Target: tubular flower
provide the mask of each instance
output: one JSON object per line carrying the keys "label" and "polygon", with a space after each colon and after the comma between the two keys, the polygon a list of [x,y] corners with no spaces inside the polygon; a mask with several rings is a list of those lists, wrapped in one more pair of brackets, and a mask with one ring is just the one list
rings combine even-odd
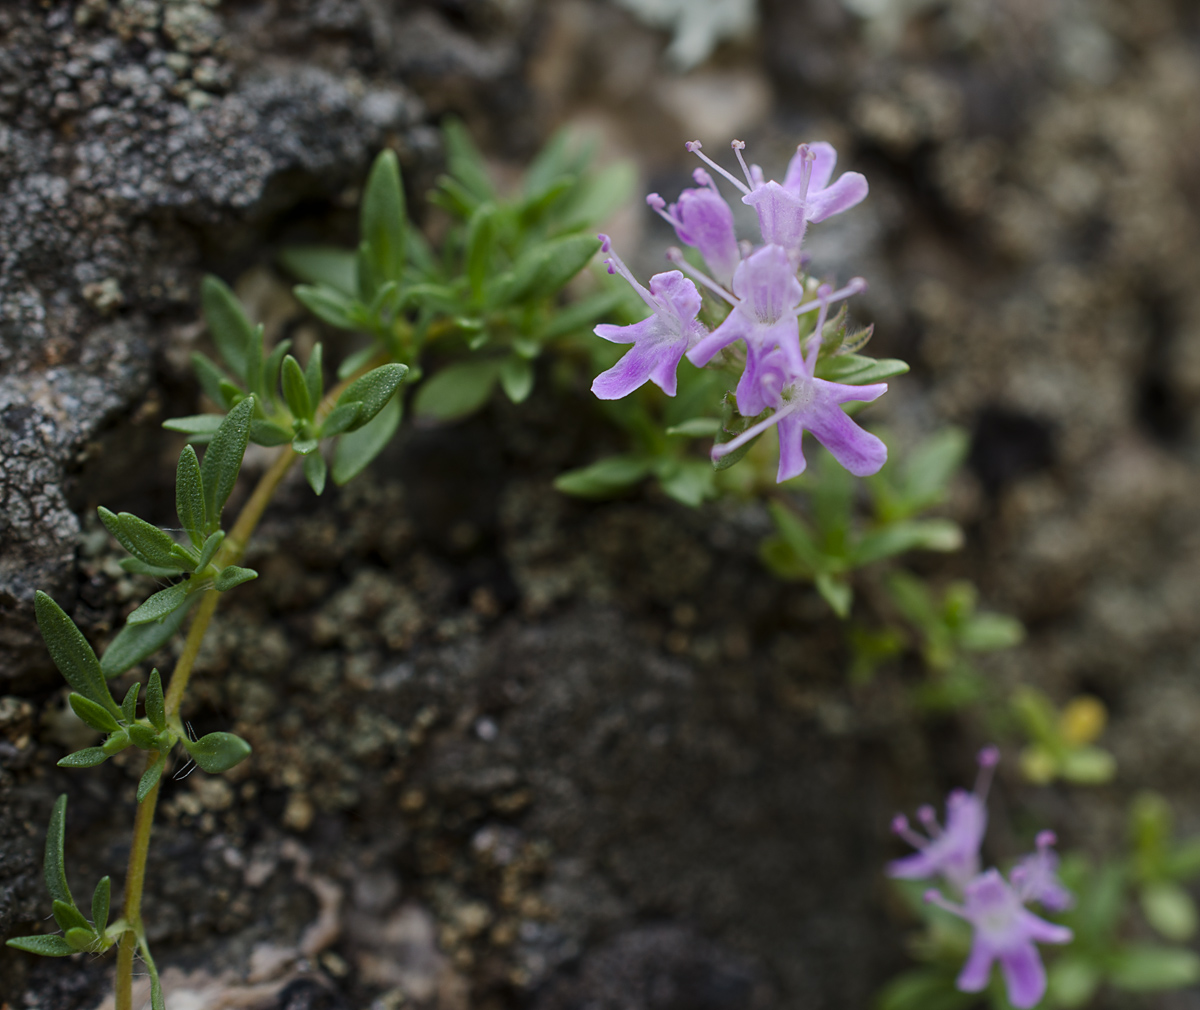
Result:
{"label": "tubular flower", "polygon": [[717,189],[711,177],[702,169],[696,169],[693,175],[700,188],[684,190],[676,203],[666,206],[665,201],[656,192],[647,196],[647,204],[674,227],[680,241],[697,248],[714,278],[722,285],[730,284],[740,259],[732,211]]}
{"label": "tubular flower", "polygon": [[1051,850],[1057,839],[1052,831],[1042,831],[1037,835],[1035,852],[1024,857],[1010,873],[1010,878],[1023,902],[1036,901],[1049,911],[1060,912],[1071,908],[1074,903],[1073,894],[1062,884],[1057,874],[1058,856]]}
{"label": "tubular flower", "polygon": [[961,917],[973,926],[975,932],[970,953],[956,983],[961,992],[980,992],[987,986],[993,962],[999,960],[1010,1003],[1019,1010],[1034,1007],[1046,992],[1046,973],[1035,943],[1066,944],[1074,938],[1071,930],[1038,917],[1024,907],[1021,897],[996,869],[990,869],[972,880],[964,890],[964,904],[957,905],[947,900],[936,890],[927,891],[925,899]]}
{"label": "tubular flower", "polygon": [[987,825],[986,800],[994,768],[999,756],[996,747],[987,747],[978,756],[980,770],[973,793],[958,788],[949,794],[946,804],[946,827],[942,830],[932,808],[927,806],[920,809],[918,815],[929,834],[928,839],[913,831],[904,815],[898,815],[893,822],[893,830],[920,851],[912,855],[892,862],[888,868],[888,875],[901,879],[921,879],[940,876],[961,892],[980,870],[980,849]]}
{"label": "tubular flower", "polygon": [[653,311],[652,315],[640,322],[627,326],[604,324],[596,326],[594,331],[598,336],[615,343],[634,344],[633,348],[614,366],[596,377],[591,387],[594,394],[601,399],[616,399],[626,396],[650,379],[668,395],[674,396],[677,388],[676,369],[684,353],[705,334],[704,327],[695,319],[701,307],[701,297],[694,284],[678,271],[670,271],[652,276],[649,291],[641,285],[611,248],[609,237],[601,234],[602,251],[610,254],[607,263],[609,273],[620,273]]}
{"label": "tubular flower", "polygon": [[865,176],[854,172],[846,173],[830,184],[837,157],[835,149],[827,143],[801,144],[791,160],[783,184],[765,179],[759,165],[747,166],[741,153],[745,144],[735,140],[732,145],[746,179],[743,183],[703,154],[699,140],[688,143],[688,149],[722,174],[743,193],[742,202],[754,208],[758,216],[764,243],[782,246],[794,263],[799,262],[804,235],[809,222],[820,222],[861,202],[869,192]]}

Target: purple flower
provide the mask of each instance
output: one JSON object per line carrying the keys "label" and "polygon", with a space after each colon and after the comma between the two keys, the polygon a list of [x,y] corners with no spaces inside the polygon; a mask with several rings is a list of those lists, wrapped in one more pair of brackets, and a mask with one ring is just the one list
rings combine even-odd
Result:
{"label": "purple flower", "polygon": [[[858,279],[836,294],[825,285],[818,291],[818,300],[806,305],[800,304],[803,292],[785,249],[769,244],[743,260],[734,275],[734,295],[720,291],[735,307],[723,323],[688,352],[689,361],[701,367],[717,352],[740,339],[746,344],[746,364],[736,391],[739,413],[750,418],[770,408],[774,414],[724,443],[719,443],[711,449],[714,460],[734,451],[770,427],[778,425],[780,453],[777,481],[782,482],[800,474],[807,468],[802,445],[804,431],[810,431],[848,471],[860,477],[877,472],[886,460],[887,448],[881,440],[856,425],[840,407],[844,402],[873,400],[887,391],[886,383],[855,386],[815,378],[814,371],[822,331],[830,302],[862,290],[865,285]],[[798,315],[819,309],[814,336],[805,355],[800,349]]]}
{"label": "purple flower", "polygon": [[746,179],[745,184],[702,153],[700,141],[689,142],[687,148],[727,178],[743,192],[742,202],[756,210],[764,243],[782,246],[793,262],[798,264],[807,223],[821,221],[854,206],[866,197],[869,187],[864,176],[854,172],[846,173],[830,184],[837,156],[834,148],[827,143],[801,144],[791,160],[783,183],[765,180],[759,165],[747,166],[741,152],[745,146],[743,142],[735,140],[732,145]]}
{"label": "purple flower", "polygon": [[602,250],[610,255],[606,262],[610,273],[620,273],[633,287],[654,313],[640,322],[627,326],[604,324],[596,326],[594,331],[598,336],[615,343],[634,344],[633,348],[614,366],[596,377],[591,387],[594,394],[601,399],[616,399],[626,396],[650,379],[668,395],[675,396],[677,384],[676,371],[683,354],[706,334],[705,328],[696,319],[702,300],[694,284],[678,271],[670,271],[652,276],[649,291],[641,285],[611,248],[609,237],[601,233]]}
{"label": "purple flower", "polygon": [[711,177],[702,169],[696,169],[693,175],[700,188],[683,190],[677,203],[666,206],[663,198],[656,193],[647,195],[647,203],[674,227],[680,241],[697,248],[715,279],[724,286],[730,284],[740,259],[732,211],[717,189]]}
{"label": "purple flower", "polygon": [[1019,1010],[1033,1007],[1042,999],[1046,989],[1046,975],[1035,942],[1062,944],[1070,942],[1074,936],[1070,929],[1044,920],[1030,912],[1023,906],[1021,897],[996,869],[990,869],[965,885],[963,905],[952,904],[936,890],[927,891],[925,898],[969,922],[975,930],[970,954],[956,982],[957,988],[966,992],[980,992],[987,986],[993,962],[999,960],[1010,1003]]}
{"label": "purple flower", "polygon": [[943,830],[938,824],[934,810],[927,806],[920,808],[918,815],[929,835],[928,839],[912,830],[903,814],[893,820],[893,830],[920,851],[914,854],[892,862],[888,868],[888,875],[901,879],[921,879],[941,876],[959,891],[964,891],[980,869],[980,849],[987,825],[986,799],[993,771],[999,756],[997,748],[987,747],[978,756],[980,771],[972,794],[958,788],[949,794],[946,804],[946,825]]}
{"label": "purple flower", "polygon": [[1051,850],[1057,839],[1052,831],[1041,831],[1036,838],[1037,851],[1024,857],[1010,873],[1010,878],[1023,902],[1036,901],[1049,911],[1059,912],[1067,910],[1074,904],[1073,895],[1061,882],[1057,874],[1058,856]]}

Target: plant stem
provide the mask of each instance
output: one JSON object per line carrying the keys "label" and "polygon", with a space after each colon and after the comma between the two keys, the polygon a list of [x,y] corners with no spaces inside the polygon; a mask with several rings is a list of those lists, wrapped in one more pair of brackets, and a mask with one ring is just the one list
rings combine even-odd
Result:
{"label": "plant stem", "polygon": [[[141,907],[149,847],[161,778],[138,806],[126,877],[124,896],[124,917],[129,926],[119,940],[115,985],[116,1010],[132,1010],[132,985],[134,958],[140,943],[144,947],[144,929],[141,916]],[[298,456],[291,447],[287,445],[260,479],[218,552],[217,563],[219,567],[240,562],[251,537],[275,492]],[[190,625],[183,652],[176,664],[164,699],[166,715],[172,721],[177,716],[206,632],[214,615],[221,594],[212,589],[205,591]],[[326,416],[349,384],[386,358],[377,356],[329,392],[322,401],[317,415],[319,420]],[[147,753],[147,767],[159,757],[158,751]]]}

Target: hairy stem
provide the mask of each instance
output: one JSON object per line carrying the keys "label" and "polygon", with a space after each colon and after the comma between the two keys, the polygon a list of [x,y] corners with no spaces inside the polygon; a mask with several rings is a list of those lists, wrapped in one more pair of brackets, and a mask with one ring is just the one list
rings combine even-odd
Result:
{"label": "hairy stem", "polygon": [[[140,945],[145,950],[145,940],[141,909],[149,847],[161,779],[138,806],[124,890],[124,917],[128,925],[119,942],[115,987],[116,1010],[132,1010],[132,984],[134,960]],[[267,506],[298,455],[288,446],[283,449],[260,479],[218,552],[217,563],[219,567],[239,562]],[[213,589],[204,593],[190,626],[183,652],[176,664],[164,699],[167,718],[172,721],[179,713],[192,671],[221,594]],[[378,356],[329,392],[320,405],[318,419],[327,416],[341,394],[354,380],[386,359]],[[159,757],[158,752],[147,752],[147,767]]]}

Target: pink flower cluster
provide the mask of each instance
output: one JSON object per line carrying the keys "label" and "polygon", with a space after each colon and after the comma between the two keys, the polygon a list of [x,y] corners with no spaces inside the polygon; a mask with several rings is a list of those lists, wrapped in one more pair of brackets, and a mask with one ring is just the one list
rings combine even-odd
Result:
{"label": "pink flower cluster", "polygon": [[1072,906],[1073,898],[1057,877],[1057,857],[1052,850],[1056,836],[1048,830],[1037,835],[1037,851],[1023,858],[1006,878],[995,868],[980,872],[980,848],[987,826],[986,796],[999,751],[990,746],[979,753],[980,775],[973,793],[955,789],[947,799],[945,828],[939,826],[933,807],[922,807],[917,813],[929,837],[916,833],[902,814],[893,820],[893,830],[916,848],[918,852],[889,864],[888,875],[901,879],[928,879],[938,877],[963,899],[960,904],[950,901],[936,888],[926,892],[925,899],[966,920],[975,929],[971,950],[956,984],[964,992],[978,992],[987,987],[993,963],[999,962],[1011,1005],[1019,1010],[1034,1007],[1044,996],[1048,980],[1035,943],[1063,944],[1072,941],[1072,930],[1034,915],[1025,906],[1033,901],[1050,911],[1062,911]]}
{"label": "pink flower cluster", "polygon": [[[750,419],[769,410],[773,413],[711,450],[714,460],[737,449],[770,427],[778,427],[780,452],[777,480],[781,482],[804,472],[803,433],[809,430],[847,470],[861,477],[877,472],[887,459],[886,445],[846,416],[842,403],[874,400],[888,389],[885,383],[855,386],[816,378],[816,361],[830,305],[866,289],[859,277],[838,290],[823,284],[807,303],[798,276],[806,227],[857,205],[868,193],[866,178],[847,172],[831,183],[837,153],[828,143],[801,144],[792,158],[783,183],[765,180],[760,166],[745,164],[740,140],[731,144],[745,176],[745,183],[707,157],[695,140],[686,146],[742,192],[742,202],[756,210],[763,244],[738,243],[731,209],[704,168],[693,173],[698,187],[687,189],[671,204],[651,193],[646,202],[673,226],[680,240],[698,250],[710,274],[694,269],[675,248],[667,255],[680,268],[653,276],[647,291],[612,250],[608,236],[600,235],[610,273],[621,273],[649,306],[653,315],[631,326],[599,325],[594,330],[601,338],[634,346],[615,366],[598,376],[591,389],[601,399],[618,399],[651,380],[669,395],[675,395],[677,366],[685,355],[693,365],[704,366],[723,349],[740,342],[745,350],[745,367],[736,390],[738,413]],[[711,333],[697,318],[703,301],[694,280],[730,304],[731,312]],[[801,349],[799,317],[817,312],[814,334]]]}

